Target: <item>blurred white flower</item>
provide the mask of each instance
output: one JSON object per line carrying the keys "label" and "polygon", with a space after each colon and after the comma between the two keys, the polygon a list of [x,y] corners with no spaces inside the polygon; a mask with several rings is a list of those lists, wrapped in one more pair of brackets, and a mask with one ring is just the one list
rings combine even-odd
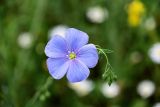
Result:
{"label": "blurred white flower", "polygon": [[86,15],[89,20],[94,23],[100,23],[104,22],[106,18],[108,18],[109,15],[107,9],[105,9],[99,6],[94,6],[96,7],[90,7],[87,11]]}
{"label": "blurred white flower", "polygon": [[113,98],[117,96],[120,92],[120,88],[118,84],[116,83],[112,83],[110,87],[107,83],[106,83],[102,85],[101,90],[101,91],[105,97],[109,98]]}
{"label": "blurred white flower", "polygon": [[154,104],[153,107],[160,107],[160,102],[158,102]]}
{"label": "blurred white flower", "polygon": [[144,25],[146,29],[146,30],[150,31],[155,29],[156,27],[156,23],[153,17],[149,17],[148,20],[147,18],[144,24]]}
{"label": "blurred white flower", "polygon": [[153,45],[149,50],[149,56],[154,63],[160,64],[160,43],[157,43]]}
{"label": "blurred white flower", "polygon": [[147,98],[151,96],[153,94],[155,90],[155,85],[152,81],[148,80],[144,80],[142,81],[138,84],[137,91],[139,95],[143,98]]}
{"label": "blurred white flower", "polygon": [[23,32],[25,33],[20,34],[17,40],[18,44],[21,48],[30,48],[32,44],[33,40],[33,38],[32,34],[28,32]]}
{"label": "blurred white flower", "polygon": [[74,83],[68,83],[69,87],[75,91],[79,96],[85,96],[91,92],[94,88],[94,85],[92,81],[90,80],[85,80],[80,82]]}
{"label": "blurred white flower", "polygon": [[48,36],[49,34],[49,39],[55,35],[59,35],[63,37],[65,37],[65,33],[68,28],[68,26],[64,25],[58,25],[54,27],[50,30],[49,29],[49,33]]}

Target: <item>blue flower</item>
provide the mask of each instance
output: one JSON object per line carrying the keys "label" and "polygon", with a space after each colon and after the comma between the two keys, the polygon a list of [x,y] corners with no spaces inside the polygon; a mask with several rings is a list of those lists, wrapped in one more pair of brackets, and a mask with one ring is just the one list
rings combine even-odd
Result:
{"label": "blue flower", "polygon": [[69,81],[70,82],[79,82],[86,79],[89,75],[90,72],[89,69],[95,67],[98,61],[98,54],[95,45],[91,44],[87,44],[88,42],[89,37],[88,36],[86,33],[79,30],[72,28],[68,28],[65,35],[65,38],[59,35],[55,35],[48,43],[45,48],[45,54],[49,57],[47,60],[47,65],[49,72],[53,78],[57,79],[61,79],[66,73],[67,78]]}

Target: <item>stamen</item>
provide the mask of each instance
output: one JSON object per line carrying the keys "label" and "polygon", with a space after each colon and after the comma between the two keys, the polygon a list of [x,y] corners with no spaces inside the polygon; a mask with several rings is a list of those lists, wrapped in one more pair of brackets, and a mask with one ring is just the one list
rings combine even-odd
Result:
{"label": "stamen", "polygon": [[74,52],[70,52],[72,53],[69,53],[69,59],[75,59],[76,58],[76,54]]}

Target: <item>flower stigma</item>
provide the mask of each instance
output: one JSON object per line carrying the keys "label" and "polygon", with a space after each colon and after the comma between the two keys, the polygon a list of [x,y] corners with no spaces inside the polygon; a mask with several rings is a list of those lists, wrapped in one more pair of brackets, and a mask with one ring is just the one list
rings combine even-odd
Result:
{"label": "flower stigma", "polygon": [[70,52],[72,53],[69,53],[69,59],[75,59],[76,58],[76,54],[74,52]]}

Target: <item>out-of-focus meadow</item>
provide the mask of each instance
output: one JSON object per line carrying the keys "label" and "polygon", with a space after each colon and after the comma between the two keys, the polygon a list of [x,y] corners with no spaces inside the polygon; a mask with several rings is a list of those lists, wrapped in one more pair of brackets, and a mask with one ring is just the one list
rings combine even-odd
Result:
{"label": "out-of-focus meadow", "polygon": [[[160,107],[160,41],[160,0],[0,0],[0,107]],[[107,83],[101,78],[104,71],[105,62],[103,56],[100,57],[98,65],[93,70],[92,68],[89,78],[85,81],[76,84],[72,84],[67,81],[66,77],[60,80],[55,80],[47,77],[51,77],[46,66],[46,60],[47,58],[44,53],[44,48],[49,39],[56,34],[61,34],[63,37],[65,30],[70,27],[74,27],[88,33],[90,38],[89,42],[114,51],[114,52],[107,55],[114,71],[118,77],[116,82],[115,82],[109,87]]]}

